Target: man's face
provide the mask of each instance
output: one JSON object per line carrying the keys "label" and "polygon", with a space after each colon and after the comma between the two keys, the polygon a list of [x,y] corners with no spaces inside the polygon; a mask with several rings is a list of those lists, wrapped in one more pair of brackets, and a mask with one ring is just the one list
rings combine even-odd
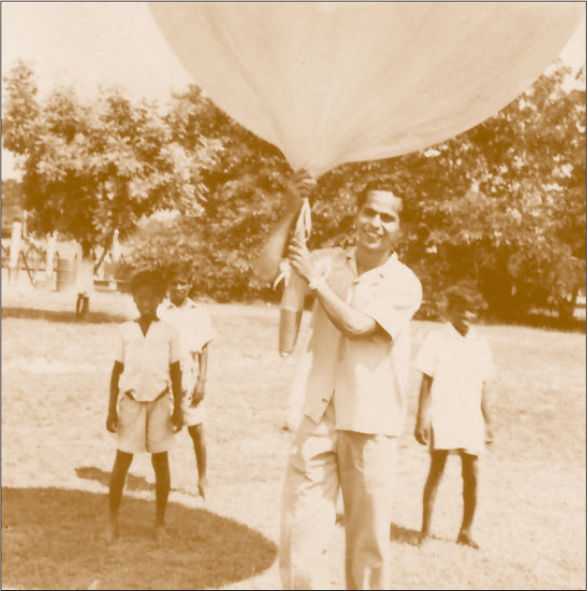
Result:
{"label": "man's face", "polygon": [[172,303],[178,306],[182,304],[189,295],[190,288],[190,284],[187,278],[182,275],[173,275],[169,283],[169,296]]}
{"label": "man's face", "polygon": [[386,191],[373,191],[368,194],[367,199],[356,215],[356,245],[363,250],[375,253],[387,254],[393,251],[396,238],[400,228],[400,218],[399,214],[401,201],[391,193]]}
{"label": "man's face", "polygon": [[146,318],[156,318],[157,313],[157,309],[163,300],[163,297],[157,293],[155,289],[150,286],[142,286],[137,288],[133,294],[133,298],[140,316]]}

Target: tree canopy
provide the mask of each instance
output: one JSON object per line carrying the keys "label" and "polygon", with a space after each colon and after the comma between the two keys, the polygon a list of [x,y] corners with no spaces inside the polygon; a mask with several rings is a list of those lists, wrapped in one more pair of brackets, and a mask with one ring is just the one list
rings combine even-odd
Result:
{"label": "tree canopy", "polygon": [[[283,187],[292,170],[278,149],[258,138],[223,113],[195,85],[174,96],[165,108],[143,102],[133,103],[119,90],[104,90],[95,101],[80,102],[73,89],[57,89],[40,100],[31,70],[21,63],[4,78],[3,145],[22,158],[25,204],[40,231],[58,230],[78,239],[106,245],[116,228],[132,250],[134,265],[167,265],[178,258],[193,261],[196,291],[220,300],[271,297],[270,290],[253,290],[249,283],[250,262],[281,210]],[[422,313],[435,315],[438,297],[454,280],[469,279],[476,283],[494,314],[511,318],[535,308],[553,308],[568,316],[586,280],[586,92],[578,83],[569,87],[571,72],[562,66],[541,77],[527,92],[481,125],[445,143],[398,158],[342,165],[321,177],[312,199],[313,221],[311,248],[349,244],[353,237],[354,195],[372,178],[387,179],[404,202],[404,233],[398,245],[399,255],[415,270],[423,282],[426,302]],[[176,215],[163,220],[138,223],[157,210],[173,210]]]}
{"label": "tree canopy", "polygon": [[23,175],[22,186],[25,197],[25,206],[33,215],[30,224],[40,232],[58,231],[73,239],[108,246],[116,229],[122,239],[128,237],[141,217],[159,209],[174,208],[193,215],[199,213],[197,196],[203,190],[198,173],[207,163],[205,149],[201,150],[197,159],[172,140],[171,131],[154,105],[144,102],[134,103],[117,89],[105,90],[93,101],[81,103],[73,88],[57,88],[43,99],[39,100],[32,70],[20,62],[4,79],[3,146],[21,157]]}

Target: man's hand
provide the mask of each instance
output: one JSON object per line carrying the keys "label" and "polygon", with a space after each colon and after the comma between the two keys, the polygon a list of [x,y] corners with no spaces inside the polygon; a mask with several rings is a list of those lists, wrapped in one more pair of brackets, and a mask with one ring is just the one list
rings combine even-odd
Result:
{"label": "man's hand", "polygon": [[204,380],[198,379],[196,383],[192,392],[190,407],[196,407],[203,400],[205,393],[205,387]]}
{"label": "man's hand", "polygon": [[176,405],[172,414],[171,420],[176,432],[180,431],[183,425],[183,416],[182,412],[181,407]]}
{"label": "man's hand", "polygon": [[304,278],[310,283],[318,281],[320,279],[320,275],[316,270],[313,259],[304,242],[295,237],[294,237],[289,247],[288,254],[288,258],[293,268]]}
{"label": "man's hand", "polygon": [[109,432],[113,433],[117,433],[118,419],[118,414],[116,410],[112,411],[109,411],[107,417],[106,424],[106,428]]}
{"label": "man's hand", "polygon": [[301,205],[301,201],[308,198],[311,193],[316,187],[317,183],[306,169],[300,169],[293,174],[287,181],[286,185],[288,194],[292,198],[288,200],[288,207],[294,209],[299,209]]}
{"label": "man's hand", "polygon": [[417,422],[414,433],[415,438],[419,444],[423,445],[427,445],[429,443],[430,435],[430,425],[423,420],[419,419]]}

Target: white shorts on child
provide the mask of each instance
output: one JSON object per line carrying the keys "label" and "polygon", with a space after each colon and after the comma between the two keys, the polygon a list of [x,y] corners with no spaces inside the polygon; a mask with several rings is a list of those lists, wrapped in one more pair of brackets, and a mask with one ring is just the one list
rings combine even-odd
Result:
{"label": "white shorts on child", "polygon": [[197,381],[197,364],[190,362],[183,361],[181,362],[182,378],[182,389],[183,393],[181,406],[183,414],[183,422],[186,427],[199,425],[204,422],[205,414],[205,400],[200,401],[197,406],[192,407],[192,393]]}
{"label": "white shorts on child", "polygon": [[119,404],[117,435],[118,439],[117,447],[121,451],[132,454],[147,452],[151,454],[166,452],[170,450],[174,442],[175,433],[171,419],[172,405],[169,393],[151,402],[137,402],[125,394],[121,398]]}
{"label": "white shorts on child", "polygon": [[188,395],[184,395],[182,399],[183,424],[188,427],[202,424],[204,421],[206,413],[205,409],[206,407],[204,398],[196,407],[191,407],[192,397]]}

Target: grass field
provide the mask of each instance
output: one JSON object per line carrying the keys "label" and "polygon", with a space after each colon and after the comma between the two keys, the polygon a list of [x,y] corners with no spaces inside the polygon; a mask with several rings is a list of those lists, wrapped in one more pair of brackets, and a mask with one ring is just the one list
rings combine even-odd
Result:
{"label": "grass field", "polygon": [[[129,297],[116,294],[95,294],[91,319],[86,325],[73,323],[73,295],[2,286],[2,589],[273,589],[279,586],[276,558],[281,480],[291,434],[282,429],[286,417],[288,389],[295,359],[281,361],[276,352],[277,310],[265,306],[208,305],[219,335],[211,347],[208,387],[209,414],[206,429],[209,457],[209,494],[206,504],[196,496],[195,462],[188,435],[182,431],[171,454],[172,484],[168,523],[172,536],[168,546],[157,546],[149,537],[154,511],[153,475],[148,456],[135,458],[122,503],[122,540],[114,547],[107,547],[100,537],[106,513],[107,485],[115,451],[115,439],[104,428],[116,322],[133,311]],[[418,387],[416,372],[411,378],[408,426],[402,439],[391,538],[393,579],[391,589],[582,589],[586,588],[585,389],[585,335],[518,327],[481,326],[490,341],[500,376],[494,405],[496,443],[482,459],[481,498],[476,527],[482,550],[478,552],[454,544],[461,516],[461,485],[458,458],[450,458],[438,498],[434,520],[435,540],[422,551],[412,544],[420,525],[421,493],[428,466],[427,453],[411,438]],[[343,529],[336,526],[328,555],[333,588],[343,588]],[[414,348],[433,325],[414,322]]]}

